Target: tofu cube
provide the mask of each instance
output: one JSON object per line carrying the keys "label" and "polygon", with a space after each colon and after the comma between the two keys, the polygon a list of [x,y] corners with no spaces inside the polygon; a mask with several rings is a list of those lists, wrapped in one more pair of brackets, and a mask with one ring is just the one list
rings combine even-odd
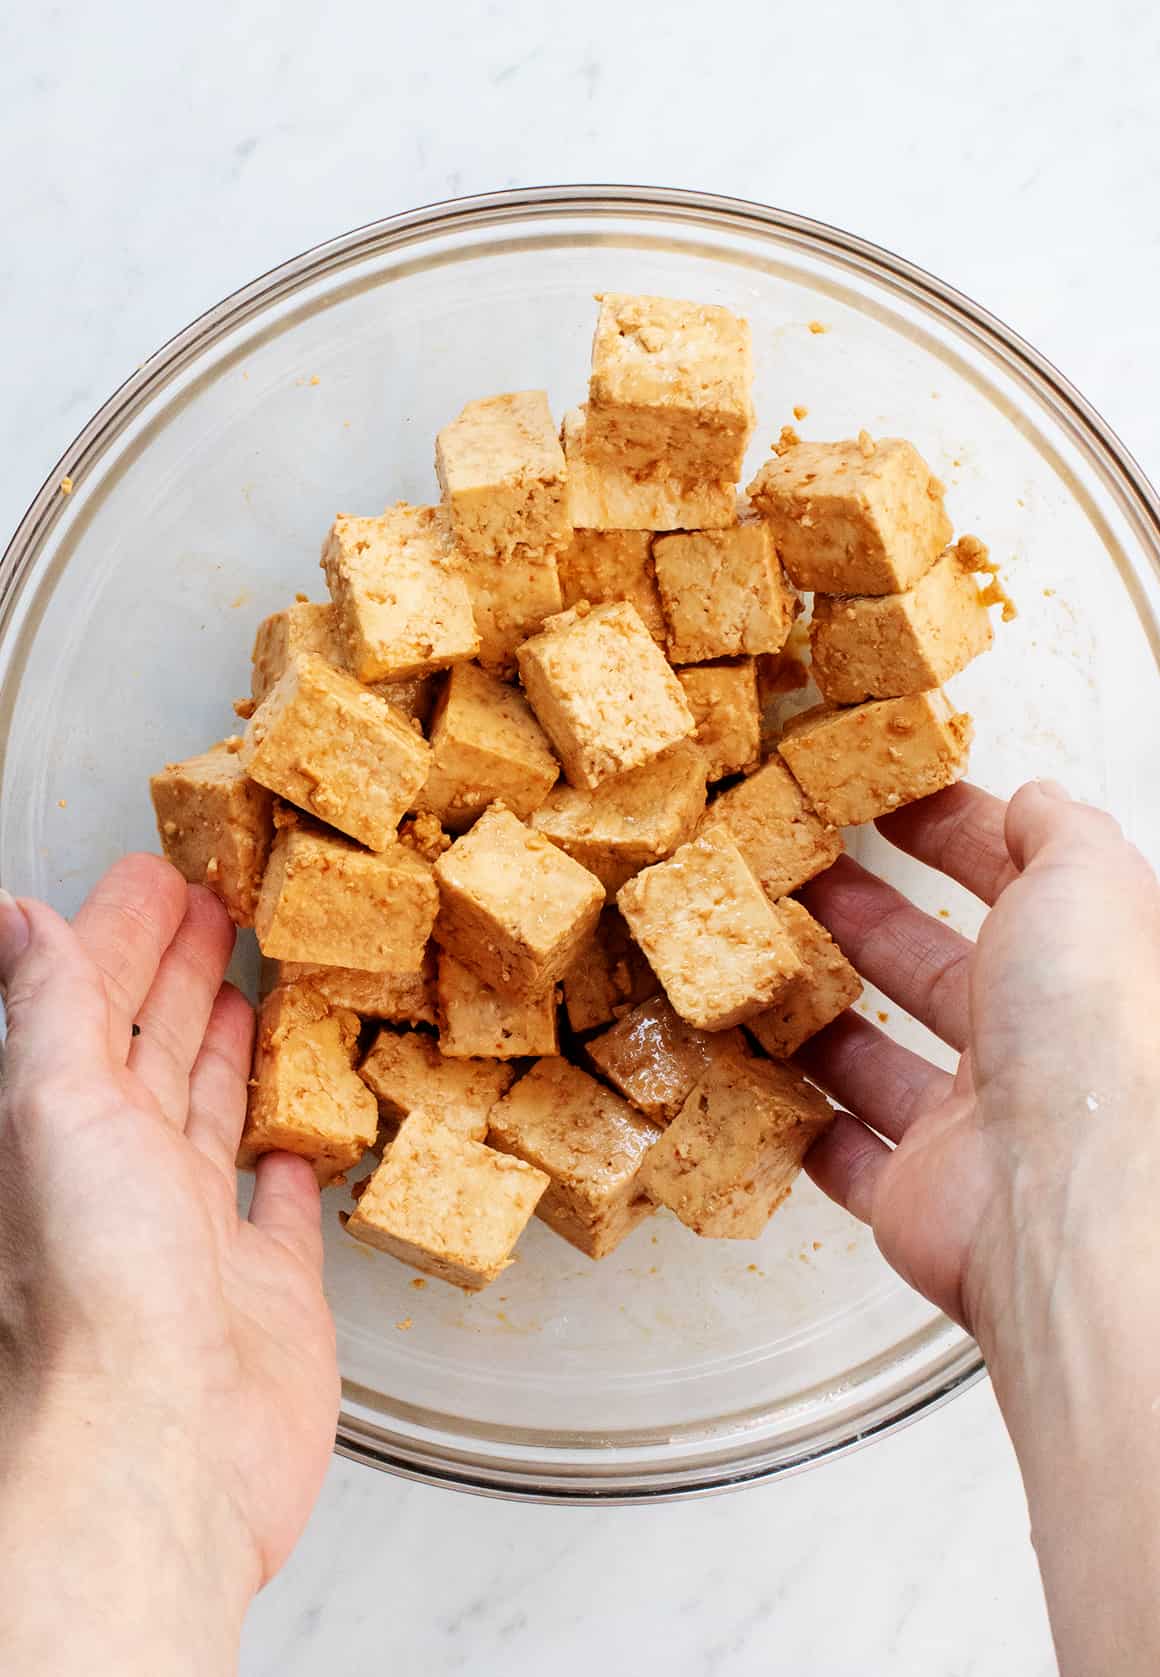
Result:
{"label": "tofu cube", "polygon": [[500,395],[466,404],[457,419],[442,429],[436,438],[436,471],[457,544],[468,555],[511,557],[522,549],[537,551],[563,546],[572,536],[567,503],[565,462],[544,391],[533,390]]}
{"label": "tofu cube", "polygon": [[599,298],[600,308],[593,344],[589,396],[588,446],[593,457],[608,460],[640,473],[660,466],[689,481],[738,480],[754,422],[751,388],[753,379],[751,336],[748,322],[723,307],[663,298],[608,293]]}
{"label": "tofu cube", "polygon": [[[270,616],[259,625],[252,656],[251,704],[234,706],[240,715],[250,717],[295,657],[314,652],[338,668],[347,669],[347,652],[333,603],[299,602]],[[432,676],[414,676],[403,680],[368,683],[369,690],[390,703],[409,720],[424,726],[433,704]]]}
{"label": "tofu cube", "polygon": [[396,1123],[419,1111],[441,1119],[477,1141],[485,1139],[489,1111],[515,1080],[515,1069],[485,1058],[451,1059],[441,1054],[438,1039],[423,1031],[380,1030],[359,1071],[363,1081],[377,1100],[380,1115],[387,1123]]}
{"label": "tofu cube", "polygon": [[768,526],[748,517],[731,529],[672,534],[658,537],[652,547],[656,576],[668,629],[668,653],[673,663],[694,664],[717,658],[773,653],[783,648],[802,602],[783,574]]}
{"label": "tofu cube", "polygon": [[801,970],[801,961],[773,907],[735,844],[724,834],[702,835],[681,847],[669,860],[643,871],[621,889],[617,904],[676,1012],[689,1023],[704,1030],[721,1030],[744,1022],[770,1005],[784,984]]}
{"label": "tofu cube", "polygon": [[781,758],[775,755],[753,774],[718,795],[709,805],[698,827],[698,835],[721,831],[735,842],[767,894],[773,900],[789,894],[830,866],[843,851],[841,833],[816,814]]}
{"label": "tofu cube", "polygon": [[892,437],[871,442],[864,432],[859,440],[830,443],[800,443],[767,462],[748,489],[751,502],[770,525],[784,567],[797,588],[835,594],[889,594],[910,588],[930,567],[951,539],[952,529],[943,504],[943,487],[910,442]]}
{"label": "tofu cube", "polygon": [[755,767],[760,757],[761,724],[755,659],[745,659],[734,662],[708,663],[676,671],[696,725],[695,741],[705,760],[706,778],[711,782]]}
{"label": "tofu cube", "polygon": [[655,975],[632,938],[618,910],[611,906],[602,913],[595,929],[564,974],[562,986],[568,1022],[573,1032],[582,1033],[619,1018],[637,1004],[656,994],[660,986]]}
{"label": "tofu cube", "polygon": [[475,1057],[503,1060],[559,1053],[556,989],[554,984],[538,996],[517,996],[493,988],[445,952],[438,959],[439,1050],[443,1056],[458,1060]]}
{"label": "tofu cube", "polygon": [[261,1154],[278,1149],[310,1159],[321,1187],[344,1180],[344,1174],[375,1144],[378,1126],[377,1104],[353,1068],[359,1032],[359,1018],[347,1009],[335,1008],[308,985],[277,987],[261,1005],[253,1075],[250,1085],[247,1117],[238,1152],[238,1166],[250,1169]]}
{"label": "tofu cube", "polygon": [[638,1191],[637,1180],[642,1162],[662,1132],[619,1096],[562,1058],[541,1059],[490,1112],[490,1145],[526,1161],[549,1176],[550,1185],[537,1207],[537,1215],[563,1238],[595,1260],[609,1254],[632,1229],[651,1213],[651,1203]]}
{"label": "tofu cube", "polygon": [[561,782],[530,818],[530,825],[600,880],[610,898],[640,869],[667,857],[676,847],[690,838],[705,807],[705,760],[693,741],[681,741],[639,768],[606,779],[594,790],[584,790]]}
{"label": "tofu cube", "polygon": [[497,806],[489,811],[434,864],[441,898],[436,938],[441,946],[491,986],[522,996],[541,994],[561,977],[595,925],[605,897],[599,881],[540,835],[529,830],[507,810]]}
{"label": "tofu cube", "polygon": [[794,718],[783,733],[778,749],[793,775],[821,817],[835,827],[869,821],[901,805],[926,796],[958,780],[965,773],[973,731],[969,715],[956,712],[945,692],[939,690],[910,696],[872,701],[843,710],[819,706]]}
{"label": "tofu cube", "polygon": [[488,1148],[428,1115],[418,1112],[408,1118],[364,1189],[345,1226],[353,1238],[392,1255],[420,1271],[469,1291],[479,1291],[511,1264],[510,1255],[548,1183],[546,1175],[521,1161]]}
{"label": "tofu cube", "polygon": [[694,721],[679,683],[633,605],[613,601],[587,610],[580,606],[547,620],[541,633],[525,643],[518,652],[520,674],[530,704],[562,762],[572,785],[592,789],[611,775],[639,767],[694,731]]}
{"label": "tofu cube", "polygon": [[958,547],[950,547],[910,589],[898,594],[817,597],[810,629],[813,676],[824,698],[832,704],[853,704],[865,699],[904,696],[938,687],[991,645],[992,631],[987,608],[970,568],[971,556],[961,557]]}
{"label": "tofu cube", "polygon": [[413,678],[475,656],[480,645],[466,585],[455,571],[437,508],[409,506],[401,501],[379,517],[337,517],[323,547],[321,562],[335,607],[350,670],[361,682]]}
{"label": "tofu cube", "polygon": [[434,813],[449,831],[460,831],[470,826],[489,804],[499,799],[522,820],[544,801],[558,777],[560,768],[540,727],[522,694],[474,665],[464,663],[452,669],[431,722],[430,739],[434,759],[418,802],[420,808]]}
{"label": "tofu cube", "polygon": [[262,620],[257,630],[252,655],[251,691],[255,706],[261,703],[291,663],[301,655],[316,654],[339,668],[346,668],[346,653],[333,604],[300,601]]}
{"label": "tofu cube", "polygon": [[435,703],[438,675],[413,676],[394,681],[388,680],[370,683],[370,690],[386,700],[411,723],[417,724],[420,730],[426,727]]}
{"label": "tofu cube", "polygon": [[292,661],[259,706],[247,726],[240,757],[243,769],[256,781],[372,849],[381,851],[396,841],[398,825],[426,781],[433,754],[424,739],[383,700],[317,654],[301,654]]}
{"label": "tofu cube", "polygon": [[263,954],[274,959],[389,973],[420,972],[438,908],[439,893],[430,867],[400,844],[374,855],[343,838],[294,822],[278,830],[264,878],[255,916],[256,937]]}
{"label": "tofu cube", "polygon": [[699,1031],[678,1016],[664,996],[657,996],[636,1007],[608,1030],[592,1038],[584,1049],[595,1068],[639,1111],[658,1124],[666,1125],[673,1119],[715,1055],[734,1042],[739,1032],[732,1030],[712,1033]]}
{"label": "tofu cube", "polygon": [[272,985],[299,983],[307,985],[334,1007],[347,1008],[363,1018],[410,1024],[435,1024],[435,961],[429,953],[421,969],[413,972],[371,972],[355,969],[289,961],[272,963],[275,969]]}
{"label": "tofu cube", "polygon": [[761,1234],[773,1213],[788,1195],[808,1149],[833,1121],[834,1113],[823,1096],[789,1066],[752,1056],[733,1046],[714,1059],[645,1162],[640,1175],[641,1186],[656,1203],[666,1206],[696,1234],[710,1238],[755,1239]]}
{"label": "tofu cube", "polygon": [[623,599],[633,605],[661,650],[667,650],[667,630],[657,587],[651,552],[652,536],[648,530],[608,530],[576,529],[571,544],[560,553],[558,564],[563,607],[570,608],[585,601],[592,605]]}
{"label": "tofu cube", "polygon": [[799,903],[788,897],[776,906],[802,962],[803,972],[787,983],[770,1009],[747,1022],[746,1028],[765,1052],[778,1060],[790,1057],[808,1039],[834,1020],[860,997],[863,987],[860,977],[825,928]]}
{"label": "tofu cube", "polygon": [[586,409],[580,406],[566,413],[561,433],[568,472],[568,500],[571,522],[578,528],[597,531],[662,531],[729,527],[737,522],[735,485],[729,480],[687,481],[662,464],[647,474],[635,473],[620,462],[588,457]]}
{"label": "tofu cube", "polygon": [[560,610],[563,604],[555,549],[540,553],[528,552],[506,556],[494,555],[458,556],[457,565],[469,595],[480,640],[478,659],[485,669],[504,678],[515,673],[517,650],[524,641],[539,631],[546,619]]}
{"label": "tofu cube", "polygon": [[201,755],[167,766],[150,780],[151,794],[163,853],[189,883],[205,885],[219,896],[236,926],[252,926],[264,871],[273,836],[271,793],[248,777],[237,755],[237,741],[222,741]]}

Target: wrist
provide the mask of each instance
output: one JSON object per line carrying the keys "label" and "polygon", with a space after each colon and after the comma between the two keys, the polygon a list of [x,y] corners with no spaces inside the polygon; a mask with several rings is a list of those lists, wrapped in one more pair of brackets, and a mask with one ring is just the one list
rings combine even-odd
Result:
{"label": "wrist", "polygon": [[1160,1352],[1154,1332],[1160,1301],[1154,1230],[1124,1192],[1117,1214],[1105,1205],[1096,1217],[1078,1194],[1060,1221],[1024,1227],[1013,1249],[1005,1300],[990,1292],[977,1329],[998,1400],[1018,1458],[1027,1496],[1031,1529],[1063,1672],[1151,1673],[1160,1668],[1160,1637],[1154,1605],[1154,1580],[1160,1573]]}
{"label": "wrist", "polygon": [[235,1669],[242,1619],[260,1580],[255,1546],[227,1495],[177,1419],[153,1412],[147,1405],[104,1404],[104,1393],[89,1392],[82,1408],[77,1393],[47,1399],[17,1439],[0,1486],[0,1546],[7,1589],[0,1610],[0,1643],[13,1652],[14,1667],[33,1677],[63,1669],[131,1677],[218,1677]]}
{"label": "wrist", "polygon": [[[1151,1169],[1140,1174],[1141,1192],[1132,1193],[1130,1177],[1101,1157],[1074,1157],[1064,1176],[1046,1182],[1027,1167],[1012,1170],[1007,1191],[993,1200],[964,1270],[963,1299],[969,1323],[984,1355],[999,1401],[1019,1447],[1024,1429],[1032,1446],[1046,1416],[1070,1404],[1070,1396],[1106,1385],[1126,1396],[1137,1376],[1160,1362],[1153,1329],[1160,1306],[1160,1271],[1156,1264],[1155,1216],[1150,1197]],[[1091,1415],[1086,1405],[1075,1421]]]}

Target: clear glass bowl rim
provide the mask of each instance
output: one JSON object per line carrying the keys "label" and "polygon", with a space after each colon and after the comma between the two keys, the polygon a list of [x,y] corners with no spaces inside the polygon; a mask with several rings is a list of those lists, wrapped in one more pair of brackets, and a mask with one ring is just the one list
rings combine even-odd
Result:
{"label": "clear glass bowl rim", "polygon": [[[53,466],[0,558],[0,636],[4,633],[25,579],[65,508],[60,482],[67,474],[77,487],[125,428],[186,366],[250,316],[307,284],[368,254],[487,223],[496,225],[564,214],[648,215],[729,226],[752,236],[769,235],[828,254],[877,278],[953,324],[1013,376],[1032,389],[1105,480],[1160,575],[1160,496],[1123,442],[1086,398],[1042,355],[990,312],[928,272],[866,239],[811,218],[755,202],[698,191],[618,184],[573,184],[522,188],[441,201],[369,223],[308,249],[232,293],[171,337],[108,398]],[[886,1397],[851,1434],[836,1426],[789,1450],[760,1447],[702,1463],[688,1457],[667,1469],[662,1463],[625,1475],[613,1461],[584,1470],[543,1468],[516,1457],[505,1461],[470,1450],[398,1443],[344,1412],[339,1419],[335,1449],[344,1456],[411,1478],[484,1494],[543,1502],[616,1503],[685,1498],[743,1486],[836,1457],[902,1427],[976,1383],[986,1371],[976,1345],[964,1338],[959,1353],[945,1361],[940,1377]]]}

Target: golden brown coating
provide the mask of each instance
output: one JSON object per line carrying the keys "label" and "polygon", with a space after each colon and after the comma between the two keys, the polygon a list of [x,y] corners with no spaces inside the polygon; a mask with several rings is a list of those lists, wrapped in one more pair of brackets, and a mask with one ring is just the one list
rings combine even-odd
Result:
{"label": "golden brown coating", "polygon": [[516,673],[516,654],[521,644],[540,629],[547,618],[561,610],[562,596],[555,549],[540,552],[519,552],[511,555],[483,554],[456,557],[456,567],[467,589],[480,642],[478,660],[487,671],[507,679]]}
{"label": "golden brown coating", "polygon": [[731,1046],[714,1059],[646,1160],[640,1176],[641,1188],[699,1235],[716,1238],[756,1239],[789,1192],[807,1150],[835,1117],[825,1097],[791,1068]]}
{"label": "golden brown coating", "polygon": [[590,458],[586,450],[586,409],[578,406],[565,414],[561,436],[568,467],[568,494],[571,519],[575,527],[601,531],[664,531],[729,527],[737,522],[736,491],[732,480],[687,481],[662,465],[647,473],[637,473],[618,463]]}
{"label": "golden brown coating", "polygon": [[382,699],[317,654],[298,654],[282,673],[248,723],[240,755],[242,767],[255,781],[372,849],[381,851],[396,842],[398,824],[425,784],[433,754],[421,735]]}
{"label": "golden brown coating", "polygon": [[432,765],[418,801],[421,808],[435,813],[445,827],[454,832],[466,829],[491,803],[500,800],[520,819],[526,819],[546,798],[559,776],[559,766],[539,725],[522,694],[473,664],[462,664],[451,670],[431,723]]}
{"label": "golden brown coating", "polygon": [[258,626],[252,653],[251,691],[255,706],[261,703],[290,664],[301,654],[315,653],[342,669],[346,666],[346,654],[333,603],[298,602],[265,618]]}
{"label": "golden brown coating", "polygon": [[784,983],[799,972],[802,965],[777,914],[736,845],[722,832],[711,832],[680,847],[669,860],[643,871],[622,888],[616,901],[678,1015],[704,1030],[722,1030],[753,1017],[773,1002]]}
{"label": "golden brown coating", "polygon": [[767,894],[775,899],[792,892],[831,865],[843,849],[841,834],[817,815],[781,758],[775,755],[753,774],[717,796],[708,807],[698,827],[698,835],[722,830],[736,843]]}
{"label": "golden brown coating", "polygon": [[888,437],[873,443],[863,434],[859,439],[828,443],[802,442],[767,461],[749,487],[748,496],[763,518],[769,522],[783,565],[797,588],[835,594],[887,594],[910,588],[936,560],[951,538],[952,528],[943,506],[943,487],[909,441]]}
{"label": "golden brown coating", "polygon": [[791,1057],[805,1041],[834,1020],[860,997],[863,987],[861,979],[826,929],[799,903],[786,897],[776,907],[802,963],[802,972],[784,986],[772,1007],[747,1022],[746,1028],[767,1054],[779,1059]]}
{"label": "golden brown coating", "polygon": [[[318,603],[300,601],[266,618],[258,627],[252,657],[252,704],[239,708],[239,713],[250,717],[294,658],[305,653],[316,653],[338,668],[347,668],[347,649],[339,629],[337,613],[332,602]],[[370,683],[368,689],[391,704],[409,720],[425,725],[433,700],[431,675]]]}
{"label": "golden brown coating", "polygon": [[337,517],[322,549],[322,562],[350,669],[363,682],[398,680],[422,675],[475,656],[480,644],[467,588],[455,570],[437,507],[414,507],[400,501],[379,517]]}
{"label": "golden brown coating", "polygon": [[265,999],[260,1012],[246,1123],[238,1150],[238,1166],[249,1169],[265,1151],[289,1151],[311,1160],[321,1187],[341,1180],[375,1142],[379,1117],[374,1099],[353,1068],[360,1022],[350,1010],[334,1007],[311,986],[296,984],[277,988]]}
{"label": "golden brown coating", "polygon": [[435,959],[429,950],[421,969],[409,972],[370,972],[358,969],[288,961],[271,963],[275,968],[272,985],[299,983],[306,984],[333,1006],[351,1010],[362,1018],[409,1024],[435,1024]]}
{"label": "golden brown coating", "polygon": [[565,462],[544,391],[532,390],[499,395],[468,403],[456,419],[439,432],[436,441],[436,471],[457,545],[468,556],[511,558],[524,548],[535,552],[562,547],[572,536],[567,504]]}
{"label": "golden brown coating", "polygon": [[361,1078],[377,1099],[382,1118],[396,1122],[419,1110],[445,1117],[470,1136],[483,1140],[490,1109],[515,1080],[515,1069],[492,1060],[448,1058],[441,1054],[439,1041],[427,1032],[381,1029],[360,1068]]}
{"label": "golden brown coating", "polygon": [[653,296],[607,293],[599,298],[600,310],[594,336],[588,405],[588,448],[591,456],[640,473],[663,466],[675,476],[691,482],[738,479],[754,421],[751,393],[753,373],[749,322],[722,307]]}
{"label": "golden brown coating", "polygon": [[658,993],[659,983],[616,908],[608,907],[602,913],[596,927],[564,974],[562,983],[565,1009],[572,1031],[582,1033],[620,1017],[635,1005]]}
{"label": "golden brown coating", "polygon": [[609,776],[639,767],[694,731],[694,721],[678,681],[632,604],[614,601],[587,610],[581,606],[548,619],[541,633],[524,643],[518,654],[520,675],[532,708],[563,764],[572,785],[592,789]]}
{"label": "golden brown coating", "polygon": [[756,767],[759,760],[761,729],[755,659],[741,659],[736,661],[700,664],[676,671],[696,723],[695,742],[702,752],[709,783]]}
{"label": "golden brown coating", "polygon": [[379,972],[417,972],[422,968],[439,903],[438,890],[430,867],[400,843],[374,855],[345,839],[300,822],[282,826],[275,839],[256,911],[255,928],[262,954],[274,959]]}
{"label": "golden brown coating", "polygon": [[973,729],[969,715],[956,712],[945,692],[937,690],[906,697],[873,701],[843,710],[820,705],[794,719],[783,733],[778,750],[801,787],[822,818],[837,827],[869,821],[905,803],[924,797],[960,779],[966,769]]}
{"label": "golden brown coating", "polygon": [[652,548],[656,577],[668,631],[668,655],[675,664],[697,664],[711,659],[779,652],[785,643],[802,603],[783,572],[768,525],[748,516],[731,529],[678,533],[657,537]]}
{"label": "golden brown coating", "polygon": [[814,678],[824,698],[832,704],[854,704],[870,697],[882,698],[908,695],[938,687],[991,645],[992,629],[983,595],[975,582],[971,558],[950,547],[909,591],[879,596],[816,597],[810,631]]}
{"label": "golden brown coating", "polygon": [[539,995],[525,996],[513,995],[490,986],[447,953],[440,954],[438,968],[439,1051],[449,1058],[483,1057],[502,1060],[558,1054],[559,1048],[555,984]]}
{"label": "golden brown coating", "polygon": [[642,868],[665,858],[690,837],[705,807],[705,759],[693,741],[681,741],[639,768],[606,779],[594,790],[581,789],[561,781],[532,815],[529,824],[600,879],[610,900],[624,883]]}
{"label": "golden brown coating", "polygon": [[570,545],[561,552],[558,563],[563,608],[570,608],[586,600],[591,605],[624,599],[633,605],[661,650],[667,650],[667,630],[657,588],[651,553],[652,537],[649,530],[610,530],[575,529]]}
{"label": "golden brown coating", "polygon": [[607,1031],[599,1033],[586,1044],[585,1051],[596,1069],[638,1110],[658,1124],[667,1124],[675,1116],[715,1055],[737,1040],[738,1031],[701,1032],[679,1017],[662,994],[640,1004]]}
{"label": "golden brown coating", "polygon": [[220,897],[236,926],[252,926],[262,880],[273,836],[271,794],[247,776],[234,740],[219,742],[207,752],[179,763],[171,763],[151,778],[150,787],[159,836],[165,856],[188,882],[205,885]]}
{"label": "golden brown coating", "polygon": [[596,1259],[607,1255],[650,1211],[650,1203],[640,1194],[637,1184],[638,1169],[661,1131],[616,1094],[562,1058],[541,1059],[490,1112],[489,1139],[493,1146],[525,1160],[547,1174],[552,1183],[537,1207],[537,1216],[580,1250]]}
{"label": "golden brown coating", "polygon": [[539,834],[531,831],[501,806],[494,806],[434,864],[441,897],[436,941],[488,984],[514,994],[539,995],[561,977],[595,925],[605,897],[599,881]]}
{"label": "golden brown coating", "polygon": [[496,1152],[432,1115],[417,1111],[406,1120],[361,1194],[345,1226],[352,1237],[393,1255],[416,1269],[469,1291],[479,1291],[510,1265],[512,1251],[548,1183],[546,1175],[518,1159]]}

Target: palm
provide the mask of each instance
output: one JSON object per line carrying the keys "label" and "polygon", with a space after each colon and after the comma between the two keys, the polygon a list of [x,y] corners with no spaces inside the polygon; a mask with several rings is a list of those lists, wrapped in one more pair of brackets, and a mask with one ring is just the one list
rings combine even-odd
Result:
{"label": "palm", "polygon": [[[234,937],[222,909],[205,893],[189,893],[168,867],[147,857],[121,863],[77,918],[75,933],[58,922],[57,977],[66,969],[74,1035],[68,1071],[22,1097],[20,1031],[12,1031],[12,1072],[0,1145],[18,1148],[24,1167],[24,1202],[40,1206],[45,1306],[78,1347],[72,1369],[87,1387],[101,1367],[116,1366],[120,1388],[163,1392],[167,1419],[211,1469],[248,1525],[263,1577],[271,1575],[288,1553],[311,1507],[333,1443],[337,1390],[333,1328],[321,1287],[317,1192],[309,1166],[283,1155],[263,1161],[249,1221],[238,1214],[233,1159],[243,1118],[253,1024],[251,1009],[235,991],[218,988]],[[67,1221],[53,1217],[57,1205],[69,1207]],[[9,999],[15,1021],[20,998]]]}

